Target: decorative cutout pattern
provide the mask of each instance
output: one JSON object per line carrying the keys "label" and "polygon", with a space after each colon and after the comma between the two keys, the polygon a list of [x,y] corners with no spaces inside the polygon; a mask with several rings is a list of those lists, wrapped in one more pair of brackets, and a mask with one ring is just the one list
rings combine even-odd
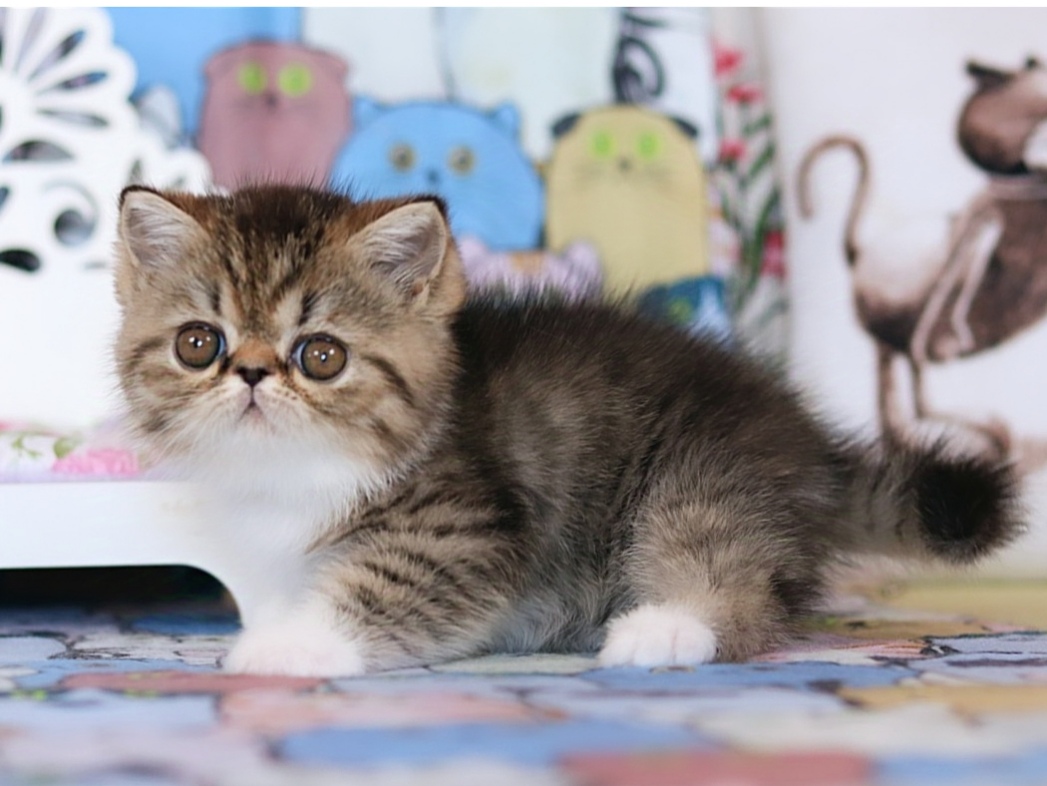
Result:
{"label": "decorative cutout pattern", "polygon": [[97,419],[105,412],[109,389],[107,345],[117,313],[108,270],[115,229],[117,193],[130,181],[200,189],[208,180],[207,162],[195,151],[167,149],[157,132],[144,126],[129,99],[135,81],[133,61],[113,44],[109,17],[99,9],[0,9],[0,352],[6,372],[0,390],[0,415],[67,422]]}

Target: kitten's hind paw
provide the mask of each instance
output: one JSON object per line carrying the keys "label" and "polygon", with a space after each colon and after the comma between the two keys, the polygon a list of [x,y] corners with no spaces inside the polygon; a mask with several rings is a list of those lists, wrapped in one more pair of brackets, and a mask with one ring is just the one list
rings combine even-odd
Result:
{"label": "kitten's hind paw", "polygon": [[609,622],[607,637],[598,659],[602,667],[635,666],[648,667],[706,663],[714,660],[717,649],[717,638],[712,629],[693,612],[682,606],[648,604],[639,607]]}
{"label": "kitten's hind paw", "polygon": [[309,677],[338,677],[357,676],[365,672],[365,665],[359,642],[350,638],[331,621],[317,614],[304,614],[276,622],[272,622],[246,629],[240,636],[222,664],[225,671],[250,674]]}

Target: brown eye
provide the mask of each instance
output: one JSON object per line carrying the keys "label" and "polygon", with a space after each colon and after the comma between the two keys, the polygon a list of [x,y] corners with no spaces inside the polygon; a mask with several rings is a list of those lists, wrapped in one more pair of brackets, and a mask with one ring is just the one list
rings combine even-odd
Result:
{"label": "brown eye", "polygon": [[222,333],[216,328],[203,324],[197,324],[184,327],[178,333],[175,344],[175,352],[180,362],[188,368],[196,370],[202,370],[210,366],[224,350],[225,342]]}
{"label": "brown eye", "polygon": [[390,162],[395,169],[402,172],[410,170],[414,166],[415,160],[415,154],[414,150],[410,145],[401,143],[392,147],[389,152],[389,158]]}
{"label": "brown eye", "polygon": [[347,363],[348,357],[348,351],[341,343],[327,336],[314,336],[304,340],[299,344],[295,357],[298,366],[306,377],[320,381],[327,381],[332,379],[343,371]]}
{"label": "brown eye", "polygon": [[472,171],[475,165],[475,156],[471,149],[463,146],[453,149],[448,158],[448,164],[451,169],[459,174],[465,175]]}

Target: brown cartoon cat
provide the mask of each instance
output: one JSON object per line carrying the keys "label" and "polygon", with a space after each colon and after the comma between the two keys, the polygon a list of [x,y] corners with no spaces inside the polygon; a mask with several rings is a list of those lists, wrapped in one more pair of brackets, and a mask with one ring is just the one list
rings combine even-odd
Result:
{"label": "brown cartoon cat", "polygon": [[[914,271],[907,291],[899,295],[897,281],[890,297],[885,294],[886,279],[863,274],[864,251],[856,235],[868,199],[870,170],[867,152],[856,138],[832,135],[815,144],[804,157],[797,175],[801,213],[812,215],[809,180],[814,162],[827,151],[841,148],[851,151],[859,164],[859,180],[845,223],[844,253],[854,275],[854,294],[858,318],[877,343],[880,422],[886,434],[898,436],[904,430],[895,399],[894,360],[904,356],[912,371],[916,419],[960,420],[932,412],[922,393],[922,371],[928,363],[942,363],[997,347],[1047,315],[1047,69],[1031,57],[1020,70],[1004,71],[970,61],[966,70],[975,81],[975,90],[963,106],[958,123],[958,143],[971,162],[989,176],[986,188],[969,201],[952,223],[948,241],[939,258],[921,271]],[[964,423],[989,437],[1001,454],[1010,452],[1010,431],[998,422],[986,424]]]}
{"label": "brown cartoon cat", "polygon": [[351,129],[351,101],[344,84],[349,68],[342,58],[313,48],[286,42],[251,42],[226,49],[213,56],[206,66],[207,89],[202,112],[197,145],[210,162],[216,184],[228,188],[248,181],[267,180],[301,183],[323,183],[329,174],[333,162]]}

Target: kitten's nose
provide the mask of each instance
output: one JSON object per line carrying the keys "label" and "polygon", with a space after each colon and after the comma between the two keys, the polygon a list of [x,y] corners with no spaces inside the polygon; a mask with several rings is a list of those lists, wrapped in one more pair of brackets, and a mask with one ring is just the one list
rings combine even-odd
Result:
{"label": "kitten's nose", "polygon": [[235,370],[247,384],[252,388],[258,384],[262,379],[270,374],[269,369],[258,367],[248,367],[240,366]]}
{"label": "kitten's nose", "polygon": [[628,172],[632,167],[632,163],[630,159],[623,157],[619,159],[618,164],[619,169],[623,172]]}

